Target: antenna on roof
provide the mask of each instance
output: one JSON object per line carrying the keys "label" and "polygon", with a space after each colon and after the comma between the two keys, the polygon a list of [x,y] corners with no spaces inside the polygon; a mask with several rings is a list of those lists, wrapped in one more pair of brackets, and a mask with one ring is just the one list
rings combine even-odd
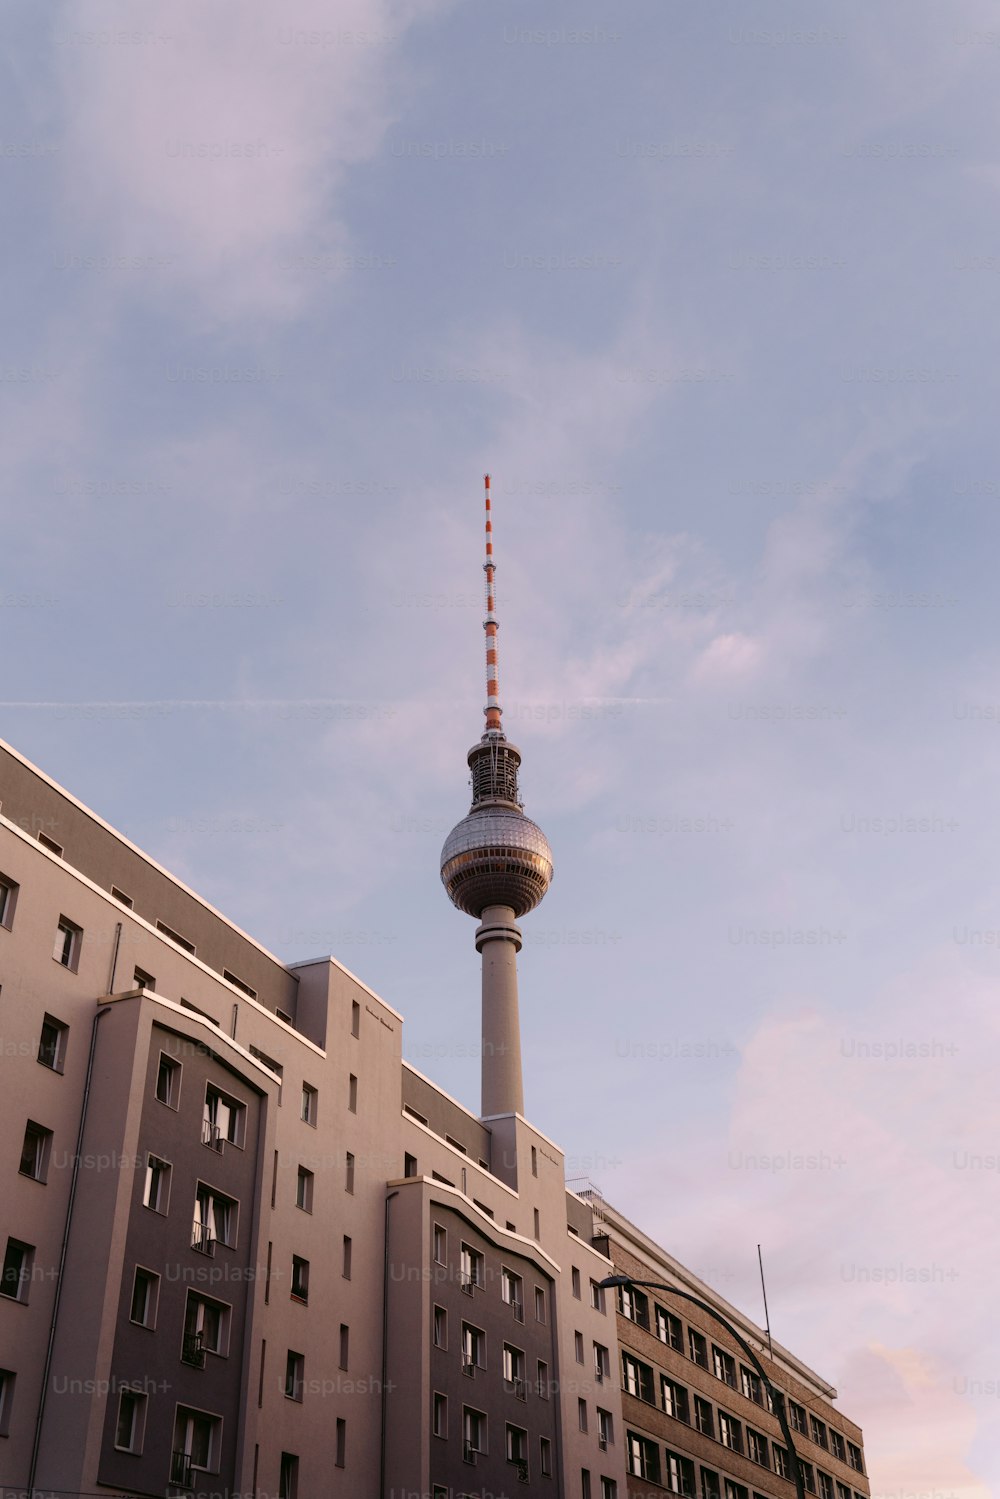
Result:
{"label": "antenna on roof", "polygon": [[761,1247],[758,1243],[758,1256],[763,1295],[765,1315],[765,1325],[767,1334],[769,1355],[773,1360],[773,1352],[769,1322],[769,1315],[768,1310],[761,1251]]}

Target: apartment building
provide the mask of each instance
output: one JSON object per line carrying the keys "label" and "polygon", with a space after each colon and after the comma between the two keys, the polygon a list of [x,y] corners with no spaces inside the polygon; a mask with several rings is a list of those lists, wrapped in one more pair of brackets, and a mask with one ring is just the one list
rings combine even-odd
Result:
{"label": "apartment building", "polygon": [[593,1238],[591,1205],[565,1189],[563,1152],[517,1114],[480,1119],[402,1060],[402,1017],[332,958],[285,966],[9,747],[0,745],[0,1002],[5,1154],[0,1195],[0,1480],[6,1492],[307,1498],[318,1496],[575,1494],[586,1470],[597,1494],[624,1495],[625,1463],[613,1304],[582,1293],[613,1269]]}

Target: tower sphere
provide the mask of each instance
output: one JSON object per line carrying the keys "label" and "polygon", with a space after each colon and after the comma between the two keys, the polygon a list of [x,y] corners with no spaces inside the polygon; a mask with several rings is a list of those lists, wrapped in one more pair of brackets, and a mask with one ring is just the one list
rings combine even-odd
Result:
{"label": "tower sphere", "polygon": [[455,907],[477,918],[489,906],[509,906],[517,919],[535,907],[543,898],[551,882],[553,870],[551,848],[542,830],[515,805],[499,803],[478,805],[454,828],[446,839],[441,856],[441,879]]}

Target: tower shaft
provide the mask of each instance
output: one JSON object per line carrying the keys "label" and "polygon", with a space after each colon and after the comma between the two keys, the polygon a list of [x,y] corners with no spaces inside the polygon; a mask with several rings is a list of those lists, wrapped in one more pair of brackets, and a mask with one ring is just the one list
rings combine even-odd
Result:
{"label": "tower shaft", "polygon": [[483,1118],[515,1112],[523,1114],[523,1088],[516,956],[523,942],[512,907],[492,906],[485,909],[476,936],[476,945],[482,959],[482,1009],[481,1110]]}

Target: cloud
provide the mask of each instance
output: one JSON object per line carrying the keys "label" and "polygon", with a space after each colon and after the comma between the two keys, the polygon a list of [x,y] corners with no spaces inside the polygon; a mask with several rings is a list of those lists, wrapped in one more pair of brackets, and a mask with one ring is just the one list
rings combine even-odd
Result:
{"label": "cloud", "polygon": [[300,276],[303,254],[334,267],[351,240],[338,201],[350,168],[373,156],[397,106],[394,97],[400,43],[407,28],[434,8],[431,2],[402,6],[387,0],[340,0],[334,12],[321,0],[300,0],[287,11],[260,0],[214,0],[209,6],[153,2],[137,18],[134,8],[117,4],[101,12],[101,33],[140,36],[133,43],[101,44],[79,40],[95,34],[94,11],[84,0],[73,0],[62,13],[57,36],[62,45],[58,74],[67,125],[65,195],[71,216],[86,226],[102,254],[160,256],[163,283],[193,299],[186,311],[210,325],[244,317],[266,320],[291,316],[302,308],[310,282]]}

